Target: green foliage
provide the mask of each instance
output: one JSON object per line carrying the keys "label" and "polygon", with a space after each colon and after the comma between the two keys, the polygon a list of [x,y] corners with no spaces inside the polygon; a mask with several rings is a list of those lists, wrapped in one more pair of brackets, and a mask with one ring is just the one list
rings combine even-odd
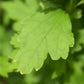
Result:
{"label": "green foliage", "polygon": [[[71,25],[68,15],[63,12],[63,11],[59,9],[59,10],[54,11],[47,14],[45,14],[39,13],[34,16],[35,15],[31,16],[34,17],[26,20],[27,21],[22,20],[18,25],[22,25],[19,27],[23,27],[19,29],[22,29],[17,37],[15,35],[15,39],[14,37],[12,44],[14,42],[15,45],[17,45],[14,40],[16,40],[17,39],[19,44],[21,45],[17,53],[16,52],[15,60],[19,63],[18,66],[19,71],[23,72],[24,73],[30,73],[33,68],[37,69],[36,70],[40,69],[40,68],[43,64],[43,63],[46,58],[48,53],[49,53],[51,57],[53,60],[57,60],[61,57],[65,59],[67,58],[69,50],[70,49],[68,48],[73,46],[73,36],[71,32]],[[24,67],[26,67],[26,68],[24,71]],[[60,19],[60,20],[57,19],[61,18]],[[19,28],[18,26],[17,28]]]}
{"label": "green foliage", "polygon": [[8,61],[8,57],[6,56],[0,56],[0,75],[7,77],[8,76],[8,72],[11,72],[12,68],[11,70],[11,65]]}
{"label": "green foliage", "polygon": [[3,0],[1,1],[0,2],[0,84],[7,84],[5,83],[12,84],[83,84],[84,82],[83,77],[84,79],[84,0]]}

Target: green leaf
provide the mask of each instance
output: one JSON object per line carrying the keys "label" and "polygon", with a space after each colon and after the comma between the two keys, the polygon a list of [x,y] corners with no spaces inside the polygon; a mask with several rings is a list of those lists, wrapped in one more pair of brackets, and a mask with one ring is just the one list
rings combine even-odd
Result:
{"label": "green leaf", "polygon": [[[39,10],[37,10],[40,4],[35,1],[37,0],[27,0],[28,5],[27,3],[27,5],[21,2],[22,1],[17,1],[11,2],[13,1],[3,2],[1,4],[2,8],[7,11],[9,18],[16,20],[20,20],[26,17],[28,17],[34,13],[35,12]],[[28,4],[28,2],[29,2],[29,3]]]}
{"label": "green leaf", "polygon": [[78,9],[74,10],[74,13],[72,15],[73,18],[76,19],[80,19],[82,16],[82,10]]}
{"label": "green leaf", "polygon": [[[84,61],[83,59],[83,63],[81,59],[80,61],[76,62],[72,65],[74,65],[74,72],[71,76],[69,82],[64,83],[67,84],[83,84],[84,82],[83,77],[84,79],[84,73],[83,69],[84,65]],[[83,53],[83,57],[84,59],[84,55]],[[81,56],[81,55],[80,54],[80,56]]]}
{"label": "green leaf", "polygon": [[41,77],[34,74],[36,73],[33,72],[29,74],[24,76],[24,81],[25,79],[26,84],[38,84],[39,81],[40,83],[40,79]]}
{"label": "green leaf", "polygon": [[73,47],[71,52],[73,53],[78,52],[83,49],[84,45],[84,29],[82,29],[78,30],[78,33],[76,35],[76,42],[74,46],[75,47]]}
{"label": "green leaf", "polygon": [[58,8],[62,8],[62,4],[60,4],[64,1],[62,0],[63,1],[55,0],[56,1],[52,0],[42,0],[40,3],[41,8],[45,10],[47,9],[50,10]]}
{"label": "green leaf", "polygon": [[[30,73],[34,67],[37,70],[41,68],[45,59],[46,59],[48,52],[53,60],[57,60],[61,58],[66,59],[68,55],[69,51],[69,47],[72,47],[74,43],[74,40],[73,35],[71,31],[71,24],[68,14],[67,14],[63,11],[59,9],[58,10],[50,12],[47,14],[41,13],[37,13],[30,18],[22,21],[18,24],[23,26],[18,26],[21,27],[22,27],[22,29],[17,37],[17,38],[19,42],[21,47],[19,49],[15,57],[16,61],[17,63],[18,61],[18,70],[21,72],[26,73]],[[13,41],[14,43],[14,38]],[[14,44],[16,44],[15,42]]]}
{"label": "green leaf", "polygon": [[11,64],[7,61],[10,59],[6,56],[0,56],[0,75],[6,77],[8,77],[8,72],[11,72],[12,71]]}
{"label": "green leaf", "polygon": [[[66,72],[66,61],[64,60],[59,60],[55,62],[51,67],[54,65],[55,67],[54,68],[56,69],[53,69],[52,79],[54,79],[60,76]],[[61,65],[61,70],[60,68]]]}
{"label": "green leaf", "polygon": [[3,26],[0,26],[0,55],[10,56],[10,55],[12,51],[12,46],[10,44],[10,40],[9,42],[11,35],[12,31],[8,31],[8,33]]}
{"label": "green leaf", "polygon": [[84,45],[84,29],[81,29],[79,32],[79,43]]}

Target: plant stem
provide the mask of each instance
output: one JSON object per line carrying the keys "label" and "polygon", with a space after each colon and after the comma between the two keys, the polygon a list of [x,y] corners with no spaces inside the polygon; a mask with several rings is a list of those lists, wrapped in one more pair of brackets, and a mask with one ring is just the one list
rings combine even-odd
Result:
{"label": "plant stem", "polygon": [[73,0],[70,0],[70,4],[68,12],[71,13],[72,9],[72,6]]}
{"label": "plant stem", "polygon": [[79,3],[75,5],[75,8],[79,6],[84,3],[83,1],[80,1]]}

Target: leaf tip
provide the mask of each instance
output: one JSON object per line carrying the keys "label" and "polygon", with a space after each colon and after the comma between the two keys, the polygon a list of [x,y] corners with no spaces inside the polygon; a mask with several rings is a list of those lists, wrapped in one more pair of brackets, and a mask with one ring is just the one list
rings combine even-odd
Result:
{"label": "leaf tip", "polygon": [[20,72],[21,75],[23,75],[23,72]]}
{"label": "leaf tip", "polygon": [[37,72],[39,69],[36,69]]}

